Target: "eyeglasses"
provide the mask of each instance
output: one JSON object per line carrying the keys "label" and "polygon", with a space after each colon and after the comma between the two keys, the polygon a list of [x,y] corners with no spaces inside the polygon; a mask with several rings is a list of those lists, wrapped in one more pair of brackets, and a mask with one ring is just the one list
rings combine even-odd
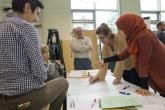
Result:
{"label": "eyeglasses", "polygon": [[107,36],[103,35],[98,35],[98,39],[101,40],[105,40],[103,39]]}

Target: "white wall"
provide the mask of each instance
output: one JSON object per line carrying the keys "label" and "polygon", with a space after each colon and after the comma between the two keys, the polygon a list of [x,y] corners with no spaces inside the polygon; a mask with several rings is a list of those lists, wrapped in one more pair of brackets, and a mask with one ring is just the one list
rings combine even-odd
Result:
{"label": "white wall", "polygon": [[140,15],[140,0],[119,0],[120,12],[120,14],[131,12],[131,13],[135,13]]}
{"label": "white wall", "polygon": [[47,39],[48,33],[47,33],[49,28],[54,28],[58,29],[60,36],[61,37],[66,38],[70,37],[71,27],[71,22],[72,24],[71,17],[72,17],[71,12],[70,0],[43,0],[44,7],[45,7],[43,11],[42,12],[42,31],[43,33],[42,42],[45,43]]}
{"label": "white wall", "polygon": [[2,17],[4,13],[3,13],[2,9],[5,7],[11,7],[11,1],[13,0],[0,0],[0,19]]}
{"label": "white wall", "polygon": [[[71,28],[71,22],[72,24],[71,17],[72,17],[70,7],[70,0],[42,0],[42,2],[45,8],[42,10],[42,14],[40,18],[41,20],[40,22],[41,26],[36,28],[39,30],[41,37],[41,39],[40,37],[42,43],[46,43],[48,34],[47,31],[50,28],[57,28],[59,31],[60,37],[67,38],[72,36],[70,36]],[[11,1],[13,0],[0,0],[0,18],[1,18],[3,13],[2,8],[5,7],[11,6]]]}

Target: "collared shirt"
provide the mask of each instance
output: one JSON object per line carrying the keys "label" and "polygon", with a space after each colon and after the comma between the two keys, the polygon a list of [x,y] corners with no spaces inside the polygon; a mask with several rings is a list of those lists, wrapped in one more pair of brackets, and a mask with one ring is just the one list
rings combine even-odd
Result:
{"label": "collared shirt", "polygon": [[0,23],[0,94],[11,96],[25,93],[33,89],[39,88],[43,86],[44,82],[47,78],[46,67],[45,68],[43,57],[42,57],[40,48],[39,43],[39,36],[34,26],[30,23],[24,20],[19,16],[12,11],[9,11]]}
{"label": "collared shirt", "polygon": [[81,38],[73,38],[71,42],[71,49],[74,55],[74,58],[90,58],[90,53],[92,49],[92,43],[90,38],[88,37],[85,37]]}

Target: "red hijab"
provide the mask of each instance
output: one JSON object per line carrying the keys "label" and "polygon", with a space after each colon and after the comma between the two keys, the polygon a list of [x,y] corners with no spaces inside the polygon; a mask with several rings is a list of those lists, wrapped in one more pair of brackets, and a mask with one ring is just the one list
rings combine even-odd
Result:
{"label": "red hijab", "polygon": [[143,18],[142,18],[139,16],[135,14],[125,14],[121,16],[120,16],[116,22],[117,28],[121,30],[125,33],[126,37],[126,39],[128,50],[130,53],[131,54],[135,54],[139,51],[138,50],[137,44],[135,40],[138,36],[138,34],[142,31],[146,30],[147,28],[146,24],[144,22]]}

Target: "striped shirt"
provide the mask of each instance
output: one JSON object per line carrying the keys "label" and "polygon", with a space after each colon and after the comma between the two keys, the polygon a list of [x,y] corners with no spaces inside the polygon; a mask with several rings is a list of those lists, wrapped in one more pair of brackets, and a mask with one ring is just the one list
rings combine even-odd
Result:
{"label": "striped shirt", "polygon": [[30,23],[22,19],[22,17],[17,15],[12,11],[9,11],[6,15],[0,22],[0,94],[11,96],[22,94],[23,94],[33,89],[39,88],[43,86],[44,82],[47,78],[46,68],[44,64],[44,61],[41,54],[39,43],[39,36],[34,26]]}

